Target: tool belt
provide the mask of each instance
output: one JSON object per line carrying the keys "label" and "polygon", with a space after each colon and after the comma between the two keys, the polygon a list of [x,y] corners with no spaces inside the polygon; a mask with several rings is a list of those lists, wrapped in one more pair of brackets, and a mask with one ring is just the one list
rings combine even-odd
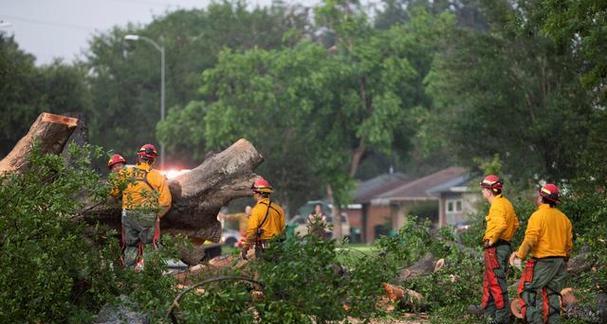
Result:
{"label": "tool belt", "polygon": [[499,239],[495,244],[494,242],[493,247],[497,247],[499,246],[506,245],[510,246],[511,244],[510,242],[505,240]]}
{"label": "tool belt", "polygon": [[562,256],[545,256],[547,257],[543,257],[539,258],[537,257],[533,257],[531,258],[537,261],[547,260],[556,259],[566,259],[566,257]]}
{"label": "tool belt", "polygon": [[262,249],[260,250],[266,249],[270,246],[270,242],[267,240],[256,240],[255,243],[255,249]]}
{"label": "tool belt", "polygon": [[497,248],[495,247],[506,245],[511,246],[511,244],[510,242],[505,240],[500,239],[498,240],[490,246],[485,247],[485,249],[492,248]]}

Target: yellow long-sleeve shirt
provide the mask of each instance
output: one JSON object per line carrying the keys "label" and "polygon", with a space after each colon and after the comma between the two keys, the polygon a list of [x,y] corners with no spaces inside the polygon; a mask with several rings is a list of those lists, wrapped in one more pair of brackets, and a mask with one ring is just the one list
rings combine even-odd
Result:
{"label": "yellow long-sleeve shirt", "polygon": [[573,236],[572,225],[569,219],[559,209],[550,207],[548,204],[541,204],[529,219],[524,239],[516,254],[519,258],[524,259],[530,252],[535,258],[540,258],[552,256],[559,256],[568,257],[571,253],[573,242]]}
{"label": "yellow long-sleeve shirt", "polygon": [[[126,167],[119,172],[117,179],[117,183],[113,189],[112,195],[117,197],[122,193],[122,207],[125,209],[147,209],[156,211],[163,207],[170,207],[172,202],[172,198],[166,177],[146,163],[139,163],[136,165]],[[121,190],[119,183],[126,187]]]}
{"label": "yellow long-sleeve shirt", "polygon": [[233,214],[230,214],[224,215],[224,219],[228,221],[237,221],[238,223],[239,231],[241,235],[245,235],[248,226],[248,222],[249,216],[245,213],[237,213]]}
{"label": "yellow long-sleeve shirt", "polygon": [[509,242],[511,240],[519,226],[518,218],[510,201],[502,195],[498,195],[493,200],[488,214],[486,217],[487,225],[483,240],[489,240],[494,243],[501,239]]}
{"label": "yellow long-sleeve shirt", "polygon": [[[263,231],[261,236],[261,240],[267,240],[283,232],[285,225],[285,215],[284,211],[280,205],[272,201],[268,212],[268,216],[261,228]],[[246,232],[247,244],[253,244],[255,240],[257,228],[262,223],[268,209],[269,199],[265,198],[257,202],[257,204],[252,208],[250,217],[249,218]]]}

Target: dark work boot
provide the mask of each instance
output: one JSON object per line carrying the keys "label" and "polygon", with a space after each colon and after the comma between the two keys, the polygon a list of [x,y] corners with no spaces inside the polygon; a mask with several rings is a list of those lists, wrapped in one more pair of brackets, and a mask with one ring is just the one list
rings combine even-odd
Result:
{"label": "dark work boot", "polygon": [[483,316],[484,312],[480,305],[476,305],[469,305],[467,309],[467,312],[470,314],[477,316]]}

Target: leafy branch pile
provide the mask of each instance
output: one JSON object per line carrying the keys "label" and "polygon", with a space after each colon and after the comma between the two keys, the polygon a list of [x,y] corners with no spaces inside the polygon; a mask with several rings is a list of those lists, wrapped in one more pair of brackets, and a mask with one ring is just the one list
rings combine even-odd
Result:
{"label": "leafy branch pile", "polygon": [[0,322],[89,322],[105,303],[114,302],[119,295],[124,294],[129,296],[152,314],[170,303],[170,292],[174,286],[171,279],[162,276],[162,266],[158,257],[146,264],[147,269],[143,275],[136,275],[129,271],[123,271],[119,263],[120,249],[115,231],[74,221],[86,203],[80,197],[88,197],[93,200],[105,199],[109,193],[109,188],[91,166],[91,162],[102,154],[99,148],[70,146],[69,164],[61,156],[45,155],[35,150],[30,160],[30,167],[21,174],[5,174],[0,179],[0,230],[0,305]]}
{"label": "leafy branch pile", "polygon": [[[481,216],[469,231],[459,235],[446,228],[435,233],[429,221],[420,221],[410,216],[396,236],[380,238],[368,251],[357,251],[346,243],[320,239],[314,236],[286,239],[271,245],[262,258],[254,261],[244,268],[232,268],[202,273],[200,279],[221,275],[236,275],[252,278],[264,284],[260,293],[255,286],[238,281],[220,281],[188,294],[181,300],[178,318],[190,322],[238,322],[299,323],[326,322],[338,320],[380,318],[386,315],[386,309],[380,301],[386,298],[382,283],[391,283],[418,292],[425,298],[420,302],[399,302],[395,312],[429,312],[434,322],[466,321],[474,322],[479,320],[464,313],[466,307],[480,300],[482,272],[482,261],[474,252],[481,253],[477,243],[483,229]],[[80,322],[93,320],[101,307],[108,303],[124,303],[124,295],[141,313],[157,322],[169,321],[165,314],[179,291],[175,278],[164,274],[166,267],[161,260],[174,254],[176,241],[165,237],[165,250],[152,256],[142,274],[123,270],[119,265],[120,252],[115,231],[73,222],[85,203],[77,198],[87,196],[94,200],[106,198],[109,188],[90,167],[90,161],[101,153],[100,149],[70,147],[72,157],[67,164],[62,157],[33,153],[30,168],[23,173],[4,175],[1,180],[0,199],[5,202],[0,208],[0,286],[13,288],[0,291],[0,321]],[[607,245],[605,241],[607,205],[604,192],[592,190],[572,190],[564,199],[563,209],[574,222],[576,237],[576,254],[586,250],[592,263],[591,269],[574,276],[569,284],[574,287],[583,307],[596,312],[595,296],[607,290]],[[445,260],[445,267],[437,271],[403,280],[398,273],[428,253]],[[512,193],[524,229],[526,220],[533,207],[524,200],[531,192],[520,191],[518,195]],[[460,241],[469,250],[462,250],[453,245],[452,241]],[[523,230],[515,237],[514,246],[519,246]],[[512,272],[509,279],[513,283],[520,273]]]}
{"label": "leafy branch pile", "polygon": [[[480,298],[481,262],[449,247],[433,233],[429,222],[419,222],[412,216],[396,236],[381,238],[369,252],[353,251],[347,244],[339,245],[333,240],[321,240],[313,236],[287,239],[270,247],[262,259],[253,261],[247,270],[238,270],[231,274],[254,275],[264,284],[263,297],[255,299],[248,285],[229,283],[218,284],[208,288],[202,295],[190,294],[181,305],[182,317],[188,322],[220,320],[235,322],[255,320],[271,323],[291,322],[296,323],[326,322],[356,318],[365,319],[387,316],[386,308],[380,301],[386,297],[382,284],[388,282],[418,291],[425,297],[423,304],[401,303],[397,305],[396,317],[400,311],[444,311],[452,316]],[[440,271],[405,282],[397,281],[399,270],[412,264],[428,252],[446,258],[447,266]],[[442,237],[449,233],[440,233]]]}

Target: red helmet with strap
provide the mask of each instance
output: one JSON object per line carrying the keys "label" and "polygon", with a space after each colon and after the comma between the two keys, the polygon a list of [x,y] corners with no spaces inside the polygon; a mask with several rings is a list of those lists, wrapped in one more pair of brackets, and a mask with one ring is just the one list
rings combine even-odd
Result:
{"label": "red helmet with strap", "polygon": [[144,144],[139,150],[137,154],[140,157],[144,157],[150,159],[154,159],[158,157],[158,153],[154,145],[152,144]]}
{"label": "red helmet with strap", "polygon": [[558,187],[553,184],[549,183],[542,186],[539,190],[539,195],[548,201],[556,203],[559,202],[559,195],[560,191]]}
{"label": "red helmet with strap", "polygon": [[115,164],[122,163],[126,164],[126,161],[124,157],[119,154],[113,154],[107,163],[108,168],[111,169]]}
{"label": "red helmet with strap", "polygon": [[481,181],[480,186],[483,188],[494,190],[502,190],[503,188],[503,181],[496,175],[488,175]]}
{"label": "red helmet with strap", "polygon": [[252,184],[251,188],[254,192],[261,193],[272,193],[273,190],[271,184],[267,180],[260,176],[259,177],[255,179],[254,183]]}

